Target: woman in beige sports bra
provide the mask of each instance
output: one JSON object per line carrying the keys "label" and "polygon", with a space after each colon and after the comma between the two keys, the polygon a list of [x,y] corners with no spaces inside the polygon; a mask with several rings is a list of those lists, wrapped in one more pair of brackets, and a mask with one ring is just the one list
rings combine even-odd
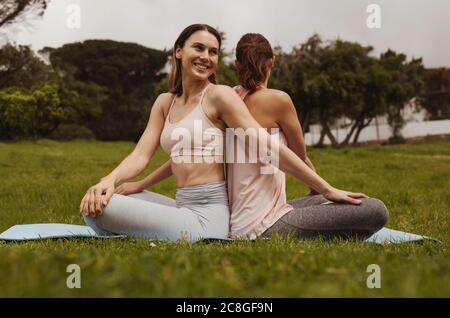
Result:
{"label": "woman in beige sports bra", "polygon": [[[125,158],[114,170],[89,189],[81,201],[80,208],[87,224],[100,234],[112,233],[132,236],[174,240],[183,239],[194,241],[207,237],[222,238],[228,237],[229,225],[229,207],[220,149],[224,142],[225,128],[257,129],[261,127],[251,115],[246,106],[233,89],[226,86],[214,84],[214,74],[217,67],[221,41],[219,33],[208,25],[196,24],[188,27],[182,32],[175,43],[173,53],[173,66],[169,82],[170,93],[161,94],[153,105],[147,127],[132,153]],[[173,173],[177,182],[176,200],[147,191],[129,195],[115,193],[116,186],[140,174],[145,168],[159,144],[171,157],[171,161],[162,166],[156,174],[157,179]],[[280,169],[302,181],[329,200],[359,204],[358,198],[365,198],[365,194],[343,191],[332,187],[312,170],[288,148],[280,143],[279,148]],[[277,142],[273,140],[272,149],[276,149]],[[193,137],[187,144],[185,136]]]}

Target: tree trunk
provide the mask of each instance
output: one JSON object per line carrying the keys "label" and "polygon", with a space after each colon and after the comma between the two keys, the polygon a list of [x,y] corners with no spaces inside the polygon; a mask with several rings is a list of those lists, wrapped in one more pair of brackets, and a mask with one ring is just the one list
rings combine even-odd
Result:
{"label": "tree trunk", "polygon": [[300,113],[299,120],[301,126],[304,134],[309,131],[310,113],[309,111],[304,111],[306,112]]}
{"label": "tree trunk", "polygon": [[347,135],[344,140],[341,144],[343,146],[347,145],[349,141],[350,140],[352,135],[359,123],[359,121],[357,120],[355,120],[352,126],[350,131]]}
{"label": "tree trunk", "polygon": [[336,148],[340,146],[339,145],[336,139],[332,133],[331,132],[329,127],[326,122],[322,122],[322,130],[330,140],[332,145],[332,147]]}
{"label": "tree trunk", "polygon": [[319,140],[315,146],[318,147],[322,147],[325,145],[323,145],[325,134],[325,132],[323,128],[322,128],[320,133],[320,137]]}
{"label": "tree trunk", "polygon": [[374,118],[370,118],[367,122],[368,123],[363,123],[362,125],[358,126],[358,128],[356,132],[355,136],[353,140],[353,145],[355,145],[356,144],[359,137],[361,131],[369,125],[373,119]]}

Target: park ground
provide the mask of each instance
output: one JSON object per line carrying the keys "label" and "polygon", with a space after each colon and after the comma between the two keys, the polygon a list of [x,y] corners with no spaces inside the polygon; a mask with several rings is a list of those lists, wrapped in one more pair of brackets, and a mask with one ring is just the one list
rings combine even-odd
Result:
{"label": "park ground", "polygon": [[[397,145],[375,145],[338,149],[307,149],[320,175],[336,187],[365,193],[384,201],[390,212],[389,228],[430,236],[440,240],[442,244],[432,242],[378,245],[359,242],[314,240],[300,241],[290,238],[223,243],[219,242],[207,243],[167,242],[138,239],[63,239],[27,242],[0,242],[0,297],[450,297],[450,213],[450,138]],[[80,201],[87,189],[114,168],[135,146],[130,142],[73,141],[61,142],[43,139],[36,141],[24,141],[12,143],[0,143],[0,232],[16,224],[43,223],[61,223],[82,224],[79,208]],[[66,271],[68,264],[79,264],[81,271],[81,288],[68,289],[66,282],[69,275]],[[368,288],[366,282],[370,274],[366,268],[371,264],[380,265],[381,288]],[[307,188],[288,176],[287,192],[289,200],[304,195]],[[175,180],[171,178],[149,189],[173,197],[175,193]],[[168,158],[159,150],[147,168],[140,176],[145,176]]]}

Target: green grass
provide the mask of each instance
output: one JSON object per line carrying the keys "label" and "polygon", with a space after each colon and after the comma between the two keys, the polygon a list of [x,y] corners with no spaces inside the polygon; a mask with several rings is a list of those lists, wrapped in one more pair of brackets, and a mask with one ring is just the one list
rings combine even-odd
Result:
{"label": "green grass", "polygon": [[[128,296],[139,297],[409,297],[450,297],[449,209],[450,203],[450,140],[446,140],[391,146],[374,146],[340,149],[310,149],[309,154],[320,174],[333,185],[345,189],[364,192],[385,202],[390,212],[388,227],[435,237],[444,243],[388,245],[380,246],[358,242],[313,240],[304,242],[276,237],[269,241],[221,243],[175,243],[130,239],[101,240],[97,239],[65,239],[16,243],[0,243],[0,297],[13,297],[95,296],[104,297]],[[111,171],[134,147],[133,143],[85,141],[61,142],[41,140],[36,142],[0,143],[0,232],[15,224],[56,222],[82,224],[82,220],[78,212],[79,203],[87,188]],[[66,267],[74,262],[81,267],[81,289],[66,288]],[[381,289],[369,289],[366,285],[367,274],[366,269],[369,264],[378,264],[381,269]],[[298,197],[306,193],[306,187],[288,177],[288,199]],[[175,181],[171,178],[150,189],[173,197],[175,193]],[[167,158],[160,150],[142,176],[164,162]]]}

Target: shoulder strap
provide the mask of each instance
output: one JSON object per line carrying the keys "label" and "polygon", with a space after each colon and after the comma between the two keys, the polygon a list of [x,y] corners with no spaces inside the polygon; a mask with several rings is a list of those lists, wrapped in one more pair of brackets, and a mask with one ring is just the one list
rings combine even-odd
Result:
{"label": "shoulder strap", "polygon": [[174,96],[170,105],[168,111],[166,118],[166,121],[169,121],[169,117],[171,113],[172,108],[175,102],[177,96],[175,93]]}
{"label": "shoulder strap", "polygon": [[201,95],[199,105],[201,105],[203,101],[204,96],[208,88],[210,87],[211,83],[209,83],[204,89]]}

